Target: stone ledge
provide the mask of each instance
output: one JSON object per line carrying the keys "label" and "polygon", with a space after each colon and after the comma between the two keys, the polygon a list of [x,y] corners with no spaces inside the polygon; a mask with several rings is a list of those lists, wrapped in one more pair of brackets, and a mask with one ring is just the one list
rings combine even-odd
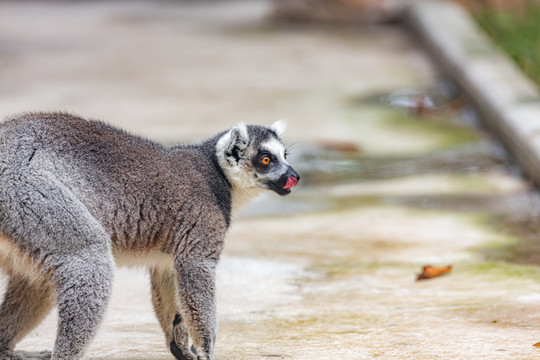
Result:
{"label": "stone ledge", "polygon": [[524,75],[514,63],[496,47],[471,17],[467,11],[457,4],[441,0],[435,1],[418,1],[407,6],[403,13],[404,21],[427,47],[444,73],[452,79],[465,93],[479,112],[485,125],[499,137],[518,161],[523,171],[531,177],[536,184],[540,186],[540,95],[534,83]]}

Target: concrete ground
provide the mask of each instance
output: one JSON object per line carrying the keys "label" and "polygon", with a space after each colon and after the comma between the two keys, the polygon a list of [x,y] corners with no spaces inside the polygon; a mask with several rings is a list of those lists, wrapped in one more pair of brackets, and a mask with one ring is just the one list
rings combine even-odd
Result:
{"label": "concrete ground", "polygon": [[[0,2],[0,107],[4,116],[20,111],[65,110],[104,120],[160,142],[197,141],[239,122],[268,124],[282,117],[290,122],[285,141],[292,144],[290,162],[300,170],[302,186],[286,198],[264,193],[238,216],[228,236],[225,252],[219,268],[219,326],[216,359],[481,359],[534,359],[540,354],[533,345],[540,340],[540,261],[536,220],[540,206],[537,195],[512,166],[505,163],[505,153],[471,119],[460,100],[446,102],[420,116],[394,106],[404,103],[387,99],[411,100],[410,89],[437,90],[441,83],[436,70],[414,40],[399,28],[350,26],[341,28],[273,24],[266,20],[270,5],[262,1],[230,2]],[[118,269],[113,299],[105,321],[87,353],[87,359],[172,359],[151,309],[147,275],[143,269]],[[52,314],[18,346],[22,350],[39,350],[53,347],[56,314]],[[414,276],[426,264],[454,266],[450,275],[417,283]]]}

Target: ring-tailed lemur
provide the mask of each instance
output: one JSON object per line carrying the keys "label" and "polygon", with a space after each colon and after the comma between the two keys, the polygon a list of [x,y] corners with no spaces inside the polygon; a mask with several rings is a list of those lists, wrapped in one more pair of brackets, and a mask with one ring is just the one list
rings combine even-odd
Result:
{"label": "ring-tailed lemur", "polygon": [[[287,162],[281,139],[285,124],[278,122],[269,127],[238,125],[198,145],[166,147],[127,133],[100,122],[60,113],[38,113],[12,117],[0,125],[0,265],[10,278],[0,310],[0,360],[42,359],[67,360],[79,359],[93,336],[109,301],[115,264],[146,264],[150,270],[153,307],[172,353],[178,359],[212,360],[216,333],[215,269],[224,245],[224,238],[231,220],[231,212],[262,189],[269,189],[286,196],[297,184],[299,176]],[[43,319],[56,301],[59,317],[56,342],[52,352],[30,353],[14,350],[15,345]]]}

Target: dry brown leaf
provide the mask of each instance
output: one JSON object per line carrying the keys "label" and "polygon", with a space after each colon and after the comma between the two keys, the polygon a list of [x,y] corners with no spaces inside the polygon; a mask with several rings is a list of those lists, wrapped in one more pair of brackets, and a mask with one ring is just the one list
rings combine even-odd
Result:
{"label": "dry brown leaf", "polygon": [[452,270],[452,266],[451,265],[444,267],[436,267],[429,265],[427,265],[423,267],[422,273],[418,274],[416,279],[417,281],[422,280],[429,279],[443,275],[448,273]]}

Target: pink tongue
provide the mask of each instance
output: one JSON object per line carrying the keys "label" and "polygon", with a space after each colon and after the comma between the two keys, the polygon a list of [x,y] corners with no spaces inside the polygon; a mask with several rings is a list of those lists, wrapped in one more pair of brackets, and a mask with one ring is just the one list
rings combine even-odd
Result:
{"label": "pink tongue", "polygon": [[297,180],[294,176],[290,176],[287,181],[287,182],[283,188],[284,189],[289,189],[293,188],[297,185],[298,181]]}

